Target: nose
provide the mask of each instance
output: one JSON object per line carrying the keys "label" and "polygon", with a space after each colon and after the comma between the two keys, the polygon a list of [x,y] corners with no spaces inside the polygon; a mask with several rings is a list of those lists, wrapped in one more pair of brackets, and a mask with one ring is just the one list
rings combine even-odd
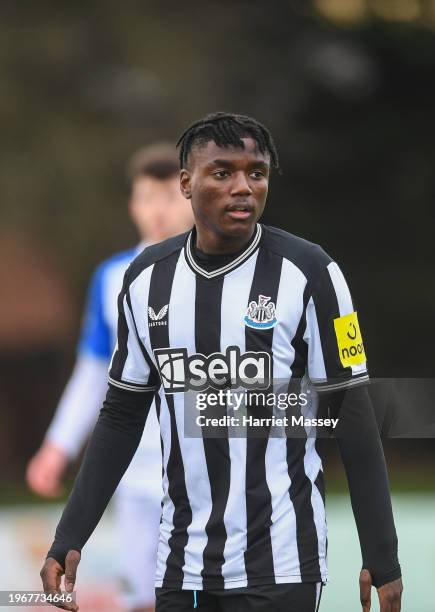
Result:
{"label": "nose", "polygon": [[246,176],[244,172],[239,172],[234,174],[234,176],[231,188],[231,195],[252,195],[252,190],[250,186]]}

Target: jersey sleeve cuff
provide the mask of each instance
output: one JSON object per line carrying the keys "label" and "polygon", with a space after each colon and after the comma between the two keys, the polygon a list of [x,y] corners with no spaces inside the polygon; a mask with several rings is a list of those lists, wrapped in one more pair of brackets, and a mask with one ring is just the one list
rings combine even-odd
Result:
{"label": "jersey sleeve cuff", "polygon": [[366,371],[357,375],[344,379],[310,379],[318,393],[327,393],[338,391],[357,386],[364,385],[369,383],[369,375]]}
{"label": "jersey sleeve cuff", "polygon": [[127,391],[135,392],[140,393],[155,392],[159,389],[155,386],[151,386],[146,384],[141,384],[134,382],[114,379],[112,376],[109,376],[108,381],[109,385]]}
{"label": "jersey sleeve cuff", "polygon": [[401,568],[399,564],[394,569],[387,572],[378,573],[371,572],[372,578],[372,583],[375,588],[379,588],[387,583],[392,582],[401,578],[402,577]]}
{"label": "jersey sleeve cuff", "polygon": [[46,556],[46,558],[53,558],[61,565],[64,570],[65,568],[65,560],[67,555],[70,550],[75,550],[81,554],[81,548],[74,545],[68,546],[59,542],[54,541],[51,547]]}

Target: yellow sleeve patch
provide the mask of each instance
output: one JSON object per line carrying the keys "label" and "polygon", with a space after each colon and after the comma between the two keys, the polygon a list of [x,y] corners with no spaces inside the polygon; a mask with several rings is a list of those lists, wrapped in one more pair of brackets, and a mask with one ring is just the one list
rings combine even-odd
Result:
{"label": "yellow sleeve patch", "polygon": [[366,362],[366,357],[360,329],[358,321],[357,312],[334,319],[334,325],[337,341],[340,359],[343,366],[347,367],[360,364]]}

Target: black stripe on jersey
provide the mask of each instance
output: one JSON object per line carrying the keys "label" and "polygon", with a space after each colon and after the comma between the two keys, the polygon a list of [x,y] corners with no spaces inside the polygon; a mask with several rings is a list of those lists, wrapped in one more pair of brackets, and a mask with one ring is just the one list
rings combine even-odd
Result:
{"label": "black stripe on jersey", "polygon": [[[159,423],[159,430],[160,444],[162,464],[162,469],[161,471],[162,483],[164,478],[164,447],[162,434],[160,426],[161,402],[161,398],[159,393],[156,393],[154,398],[157,418]],[[162,520],[164,501],[162,495],[161,503],[161,507],[162,513],[160,519],[160,525],[162,524]]]}
{"label": "black stripe on jersey", "polygon": [[[304,463],[306,438],[289,435],[286,442],[287,448],[287,460],[288,472],[291,483],[289,493],[295,511],[296,523],[296,536],[302,582],[307,581],[321,581],[321,576],[318,555],[318,540],[311,500],[312,484],[305,472]],[[306,328],[306,309],[310,296],[307,284],[304,291],[303,300],[303,312],[296,331],[291,343],[295,351],[295,357],[292,367],[292,378],[286,392],[299,394],[301,390],[301,376],[303,376],[307,359],[307,346],[303,338]],[[287,417],[291,419],[293,409],[287,409]]]}
{"label": "black stripe on jersey", "polygon": [[[171,429],[171,445],[167,467],[167,472],[169,495],[175,508],[173,518],[173,529],[168,542],[170,552],[167,559],[163,587],[170,585],[181,588],[183,583],[184,550],[188,540],[187,529],[191,522],[192,516],[185,480],[185,473],[178,435],[173,397],[167,393],[166,399],[170,415]],[[151,274],[148,305],[156,309],[170,303],[171,290],[179,254],[177,251],[167,257],[155,263]],[[167,314],[168,326],[153,326],[149,328],[151,346],[153,350],[170,346],[169,345],[170,308]]]}
{"label": "black stripe on jersey", "polygon": [[128,354],[127,342],[129,333],[124,310],[124,298],[126,291],[124,285],[118,297],[118,316],[117,347],[112,360],[110,371],[110,378],[120,381],[122,380],[122,374]]}
{"label": "black stripe on jersey", "polygon": [[[201,572],[203,579],[203,588],[224,588],[224,580],[222,574],[222,566],[225,560],[224,555],[224,549],[227,536],[224,520],[224,515],[230,488],[230,476],[231,472],[228,437],[225,433],[224,428],[220,428],[215,437],[204,437],[203,442],[211,493],[212,507],[205,529],[208,540],[203,552],[203,568]],[[197,353],[208,355],[221,350],[221,308],[223,284],[223,276],[213,280],[206,280],[200,276],[196,276],[195,315],[195,344]],[[226,415],[226,405],[221,406],[209,406],[203,411],[204,417],[220,417]]]}
{"label": "black stripe on jersey", "polygon": [[160,417],[161,403],[161,399],[159,394],[156,394],[155,399],[156,416],[160,424]]}
{"label": "black stripe on jersey", "polygon": [[295,352],[294,360],[291,368],[292,372],[292,378],[301,379],[305,373],[308,356],[308,346],[303,337],[306,329],[306,310],[310,297],[308,284],[306,284],[303,295],[303,311],[295,334],[291,342]]}
{"label": "black stripe on jersey", "polygon": [[[246,486],[247,539],[247,549],[245,553],[245,563],[248,586],[253,586],[257,582],[263,580],[265,576],[274,576],[273,556],[270,531],[272,511],[271,494],[267,484],[265,459],[268,440],[268,426],[260,432],[258,426],[247,429]],[[257,258],[248,304],[252,301],[258,302],[260,294],[269,297],[271,302],[276,304],[282,268],[282,257],[260,247]],[[267,329],[256,329],[246,326],[245,331],[246,351],[264,351],[269,353],[273,362],[272,354],[273,328]],[[255,417],[271,417],[270,410],[267,406],[257,405],[248,407],[247,411]]]}
{"label": "black stripe on jersey", "polygon": [[319,471],[314,483],[318,490],[322,498],[324,506],[325,504],[325,489],[324,474],[322,469],[319,469]]}

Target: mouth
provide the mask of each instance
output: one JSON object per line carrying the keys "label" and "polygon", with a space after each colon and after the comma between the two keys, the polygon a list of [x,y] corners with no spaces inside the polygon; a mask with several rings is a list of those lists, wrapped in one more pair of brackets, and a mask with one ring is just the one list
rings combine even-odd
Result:
{"label": "mouth", "polygon": [[254,208],[248,204],[241,203],[239,204],[235,204],[228,207],[227,213],[232,219],[241,220],[247,219],[251,217],[254,213]]}

